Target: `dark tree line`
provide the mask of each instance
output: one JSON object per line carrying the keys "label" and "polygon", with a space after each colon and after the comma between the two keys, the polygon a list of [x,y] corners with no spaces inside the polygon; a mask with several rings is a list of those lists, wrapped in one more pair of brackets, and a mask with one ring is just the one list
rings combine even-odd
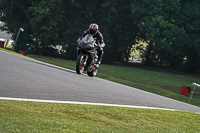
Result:
{"label": "dark tree line", "polygon": [[147,42],[147,46],[140,45],[138,48],[142,54],[143,60],[145,65],[165,65],[187,71],[196,71],[200,66],[200,4],[199,0],[125,0],[95,0],[47,0],[0,0],[0,21],[5,22],[5,25],[1,29],[13,34],[13,38],[14,40],[20,27],[24,27],[24,32],[20,34],[16,48],[16,52],[20,49],[29,50],[29,52],[39,54],[49,54],[54,52],[48,47],[51,46],[62,45],[66,52],[62,54],[69,59],[76,59],[76,50],[75,43],[78,37],[82,35],[83,31],[88,28],[89,24],[94,23],[98,24],[103,35],[106,45],[105,49],[104,62],[127,61],[130,55],[131,48],[140,41]]}

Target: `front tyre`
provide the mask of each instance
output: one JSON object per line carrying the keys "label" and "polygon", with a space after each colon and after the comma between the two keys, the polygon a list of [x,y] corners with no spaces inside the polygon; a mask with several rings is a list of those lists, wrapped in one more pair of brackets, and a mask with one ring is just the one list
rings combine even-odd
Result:
{"label": "front tyre", "polygon": [[76,70],[77,74],[82,74],[84,70],[84,62],[85,60],[84,55],[80,54],[82,55],[79,55],[76,65]]}

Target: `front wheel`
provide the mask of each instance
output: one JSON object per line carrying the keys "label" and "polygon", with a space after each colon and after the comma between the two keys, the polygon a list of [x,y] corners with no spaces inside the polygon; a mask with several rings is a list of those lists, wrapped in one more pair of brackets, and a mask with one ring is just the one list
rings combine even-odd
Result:
{"label": "front wheel", "polygon": [[84,66],[85,68],[84,64],[85,60],[84,55],[80,54],[82,55],[79,55],[76,65],[76,70],[77,74],[82,74],[84,70]]}
{"label": "front wheel", "polygon": [[93,77],[97,74],[98,68],[97,70],[96,66],[94,66],[94,70],[93,68],[91,72],[87,72],[88,76]]}

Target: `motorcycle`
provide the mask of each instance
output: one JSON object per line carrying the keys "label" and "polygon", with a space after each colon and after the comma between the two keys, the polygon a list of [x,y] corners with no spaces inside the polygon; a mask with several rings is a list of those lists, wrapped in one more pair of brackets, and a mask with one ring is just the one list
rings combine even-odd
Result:
{"label": "motorcycle", "polygon": [[77,53],[77,57],[78,57],[76,65],[76,70],[77,74],[81,74],[84,72],[82,71],[87,71],[88,76],[93,77],[97,74],[98,69],[96,65],[98,58],[96,49],[97,49],[96,41],[92,36],[91,34],[87,34],[85,37],[79,40],[78,39]]}

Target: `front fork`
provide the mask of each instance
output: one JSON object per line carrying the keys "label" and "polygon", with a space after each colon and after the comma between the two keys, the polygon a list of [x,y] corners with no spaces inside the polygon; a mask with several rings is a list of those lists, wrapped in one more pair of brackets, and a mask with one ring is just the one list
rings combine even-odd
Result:
{"label": "front fork", "polygon": [[[85,59],[83,63],[84,65],[85,67],[87,63],[88,56],[89,55],[83,54]],[[77,46],[77,59],[79,56],[80,55],[84,52],[81,50],[80,50]],[[87,54],[88,54],[88,53],[87,52]]]}
{"label": "front fork", "polygon": [[84,62],[84,66],[86,66],[88,57],[87,55],[84,55],[85,61]]}

